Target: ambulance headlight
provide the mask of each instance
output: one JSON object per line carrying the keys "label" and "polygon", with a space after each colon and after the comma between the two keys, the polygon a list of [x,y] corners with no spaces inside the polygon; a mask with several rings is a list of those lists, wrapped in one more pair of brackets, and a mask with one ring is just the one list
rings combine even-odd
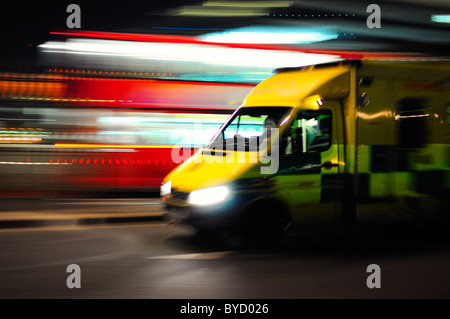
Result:
{"label": "ambulance headlight", "polygon": [[171,181],[168,181],[168,182],[162,185],[160,189],[160,195],[163,196],[167,195],[171,193]]}
{"label": "ambulance headlight", "polygon": [[188,198],[188,204],[203,206],[216,204],[224,201],[229,198],[230,194],[229,188],[226,186],[216,186],[218,187],[213,187],[197,190],[191,192]]}

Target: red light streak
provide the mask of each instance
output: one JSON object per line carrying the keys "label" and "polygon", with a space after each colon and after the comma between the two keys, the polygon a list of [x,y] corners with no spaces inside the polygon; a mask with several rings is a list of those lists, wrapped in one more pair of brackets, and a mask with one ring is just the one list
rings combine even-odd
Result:
{"label": "red light streak", "polygon": [[55,143],[54,145],[55,147],[68,148],[98,148],[121,149],[162,149],[175,148],[179,148],[179,146],[173,145],[137,145],[107,144],[93,144],[73,143]]}

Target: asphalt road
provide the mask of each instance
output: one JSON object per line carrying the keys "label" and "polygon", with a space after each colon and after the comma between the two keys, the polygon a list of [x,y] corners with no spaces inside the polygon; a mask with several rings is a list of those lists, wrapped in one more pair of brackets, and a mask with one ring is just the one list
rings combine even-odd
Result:
{"label": "asphalt road", "polygon": [[[374,225],[370,227],[319,229],[287,234],[283,241],[272,247],[262,250],[232,250],[220,243],[200,238],[189,228],[168,224],[163,221],[96,225],[71,225],[25,228],[4,228],[0,230],[0,299],[19,298],[58,298],[189,299],[217,298],[222,299],[372,299],[390,298],[399,299],[448,299],[450,295],[450,238],[447,226],[408,227],[392,225]],[[68,288],[67,279],[72,273],[66,270],[71,263],[80,266],[80,288]],[[368,273],[368,265],[379,265],[377,281],[381,288],[368,288],[367,278],[374,274],[373,269]],[[97,209],[106,203],[93,203],[83,210],[88,214],[90,209]],[[130,212],[141,209],[141,205],[128,205]]]}

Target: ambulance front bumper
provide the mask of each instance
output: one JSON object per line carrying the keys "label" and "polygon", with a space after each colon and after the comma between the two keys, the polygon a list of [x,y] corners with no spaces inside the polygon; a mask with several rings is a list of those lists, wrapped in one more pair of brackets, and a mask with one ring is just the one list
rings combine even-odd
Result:
{"label": "ambulance front bumper", "polygon": [[247,205],[247,200],[241,196],[233,196],[233,199],[219,204],[201,206],[191,205],[187,204],[187,198],[188,194],[178,194],[173,194],[165,200],[164,211],[164,218],[171,223],[175,223],[188,224],[198,229],[213,230],[223,230],[230,229],[236,226],[245,213]]}

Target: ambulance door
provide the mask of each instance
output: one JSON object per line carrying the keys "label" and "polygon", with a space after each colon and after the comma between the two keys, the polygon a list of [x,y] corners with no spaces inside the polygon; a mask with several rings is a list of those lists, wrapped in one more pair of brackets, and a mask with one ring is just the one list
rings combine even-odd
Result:
{"label": "ambulance door", "polygon": [[325,101],[320,110],[299,110],[287,131],[281,138],[279,170],[276,179],[277,190],[290,206],[294,224],[312,224],[334,222],[341,217],[342,211],[340,198],[342,189],[342,179],[340,174],[344,171],[344,164],[339,161],[343,154],[343,135],[341,105],[340,101]]}

